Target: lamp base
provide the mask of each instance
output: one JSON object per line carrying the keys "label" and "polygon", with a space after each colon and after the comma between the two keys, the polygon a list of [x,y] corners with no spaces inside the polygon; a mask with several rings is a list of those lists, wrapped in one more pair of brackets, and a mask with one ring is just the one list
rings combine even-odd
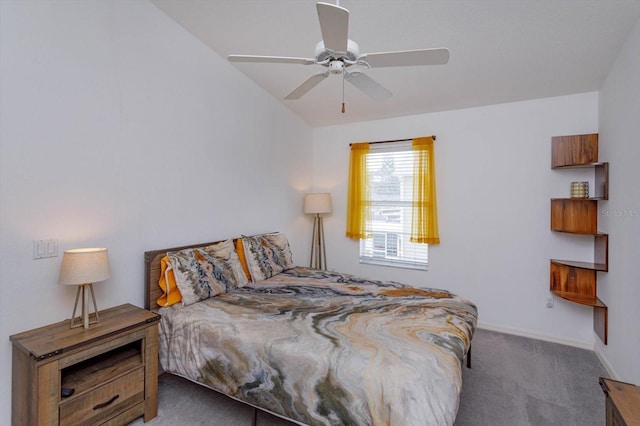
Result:
{"label": "lamp base", "polygon": [[323,219],[320,214],[316,214],[314,218],[314,222],[312,238],[310,260],[310,267],[313,268],[323,270],[327,270],[326,254],[326,250],[324,238]]}
{"label": "lamp base", "polygon": [[[70,328],[74,328],[82,326],[86,329],[92,324],[99,322],[99,316],[96,302],[92,284],[90,283],[78,286],[74,307],[70,323]],[[76,315],[78,300],[82,293],[82,316],[75,317]],[[90,320],[89,307],[89,294],[90,292],[93,303],[94,313],[94,318]],[[76,323],[76,318],[81,322]]]}

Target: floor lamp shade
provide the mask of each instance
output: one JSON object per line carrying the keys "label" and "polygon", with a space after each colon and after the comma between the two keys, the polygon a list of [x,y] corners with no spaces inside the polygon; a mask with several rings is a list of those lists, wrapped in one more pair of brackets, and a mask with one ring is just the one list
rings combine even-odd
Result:
{"label": "floor lamp shade", "polygon": [[304,213],[309,214],[314,214],[314,222],[311,247],[310,262],[310,267],[318,269],[327,269],[326,260],[326,251],[324,237],[323,221],[322,214],[332,213],[332,208],[331,195],[328,193],[310,193],[305,195],[304,200]]}
{"label": "floor lamp shade", "polygon": [[[83,248],[67,250],[64,253],[58,283],[64,285],[74,285],[79,286],[76,295],[76,299],[71,320],[71,328],[82,325],[87,329],[89,324],[99,321],[98,311],[92,284],[110,278],[110,268],[107,248]],[[79,296],[82,295],[82,324],[74,324]],[[92,297],[95,315],[95,320],[90,322],[88,309],[89,299],[89,292]]]}
{"label": "floor lamp shade", "polygon": [[305,195],[304,202],[304,213],[309,214],[324,214],[332,212],[332,204],[331,197],[329,193],[310,193]]}

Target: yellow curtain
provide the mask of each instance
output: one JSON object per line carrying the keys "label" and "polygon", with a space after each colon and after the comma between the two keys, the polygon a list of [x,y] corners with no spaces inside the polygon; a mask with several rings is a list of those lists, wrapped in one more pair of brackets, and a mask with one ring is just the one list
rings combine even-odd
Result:
{"label": "yellow curtain", "polygon": [[410,241],[416,243],[440,244],[438,231],[436,193],[434,155],[434,145],[432,137],[414,138],[412,148],[414,155],[413,193],[412,212],[412,217]]}
{"label": "yellow curtain", "polygon": [[366,164],[366,157],[369,151],[369,143],[351,143],[348,191],[347,222],[346,236],[353,239],[363,239],[371,237],[370,232],[365,228],[369,217],[369,188]]}

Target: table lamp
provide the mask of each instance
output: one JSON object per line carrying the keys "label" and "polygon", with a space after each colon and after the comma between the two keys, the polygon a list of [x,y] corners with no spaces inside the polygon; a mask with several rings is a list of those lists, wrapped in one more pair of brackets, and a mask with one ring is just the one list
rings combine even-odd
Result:
{"label": "table lamp", "polygon": [[[70,327],[73,328],[83,325],[86,330],[90,324],[99,322],[99,316],[92,284],[95,282],[104,281],[110,277],[110,270],[108,252],[107,248],[81,248],[75,249],[65,250],[63,257],[58,283],[65,285],[74,285],[78,286]],[[78,300],[82,293],[82,315],[80,323],[75,324]],[[91,293],[95,315],[95,320],[89,321],[89,293]]]}
{"label": "table lamp", "polygon": [[323,219],[321,215],[332,212],[332,205],[330,193],[307,193],[304,198],[304,213],[309,214],[314,214],[314,221],[312,241],[311,246],[310,263],[310,267],[318,269],[327,269],[326,260],[326,251],[324,238]]}

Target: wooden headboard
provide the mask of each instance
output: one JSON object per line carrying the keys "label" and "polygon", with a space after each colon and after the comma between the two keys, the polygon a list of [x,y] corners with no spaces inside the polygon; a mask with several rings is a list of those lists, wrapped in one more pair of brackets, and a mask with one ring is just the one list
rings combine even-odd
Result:
{"label": "wooden headboard", "polygon": [[189,248],[203,247],[214,244],[221,241],[216,241],[212,242],[202,243],[184,246],[161,249],[144,252],[145,272],[145,309],[150,310],[157,310],[159,307],[156,301],[163,293],[158,284],[161,272],[161,259],[170,251],[177,251]]}

